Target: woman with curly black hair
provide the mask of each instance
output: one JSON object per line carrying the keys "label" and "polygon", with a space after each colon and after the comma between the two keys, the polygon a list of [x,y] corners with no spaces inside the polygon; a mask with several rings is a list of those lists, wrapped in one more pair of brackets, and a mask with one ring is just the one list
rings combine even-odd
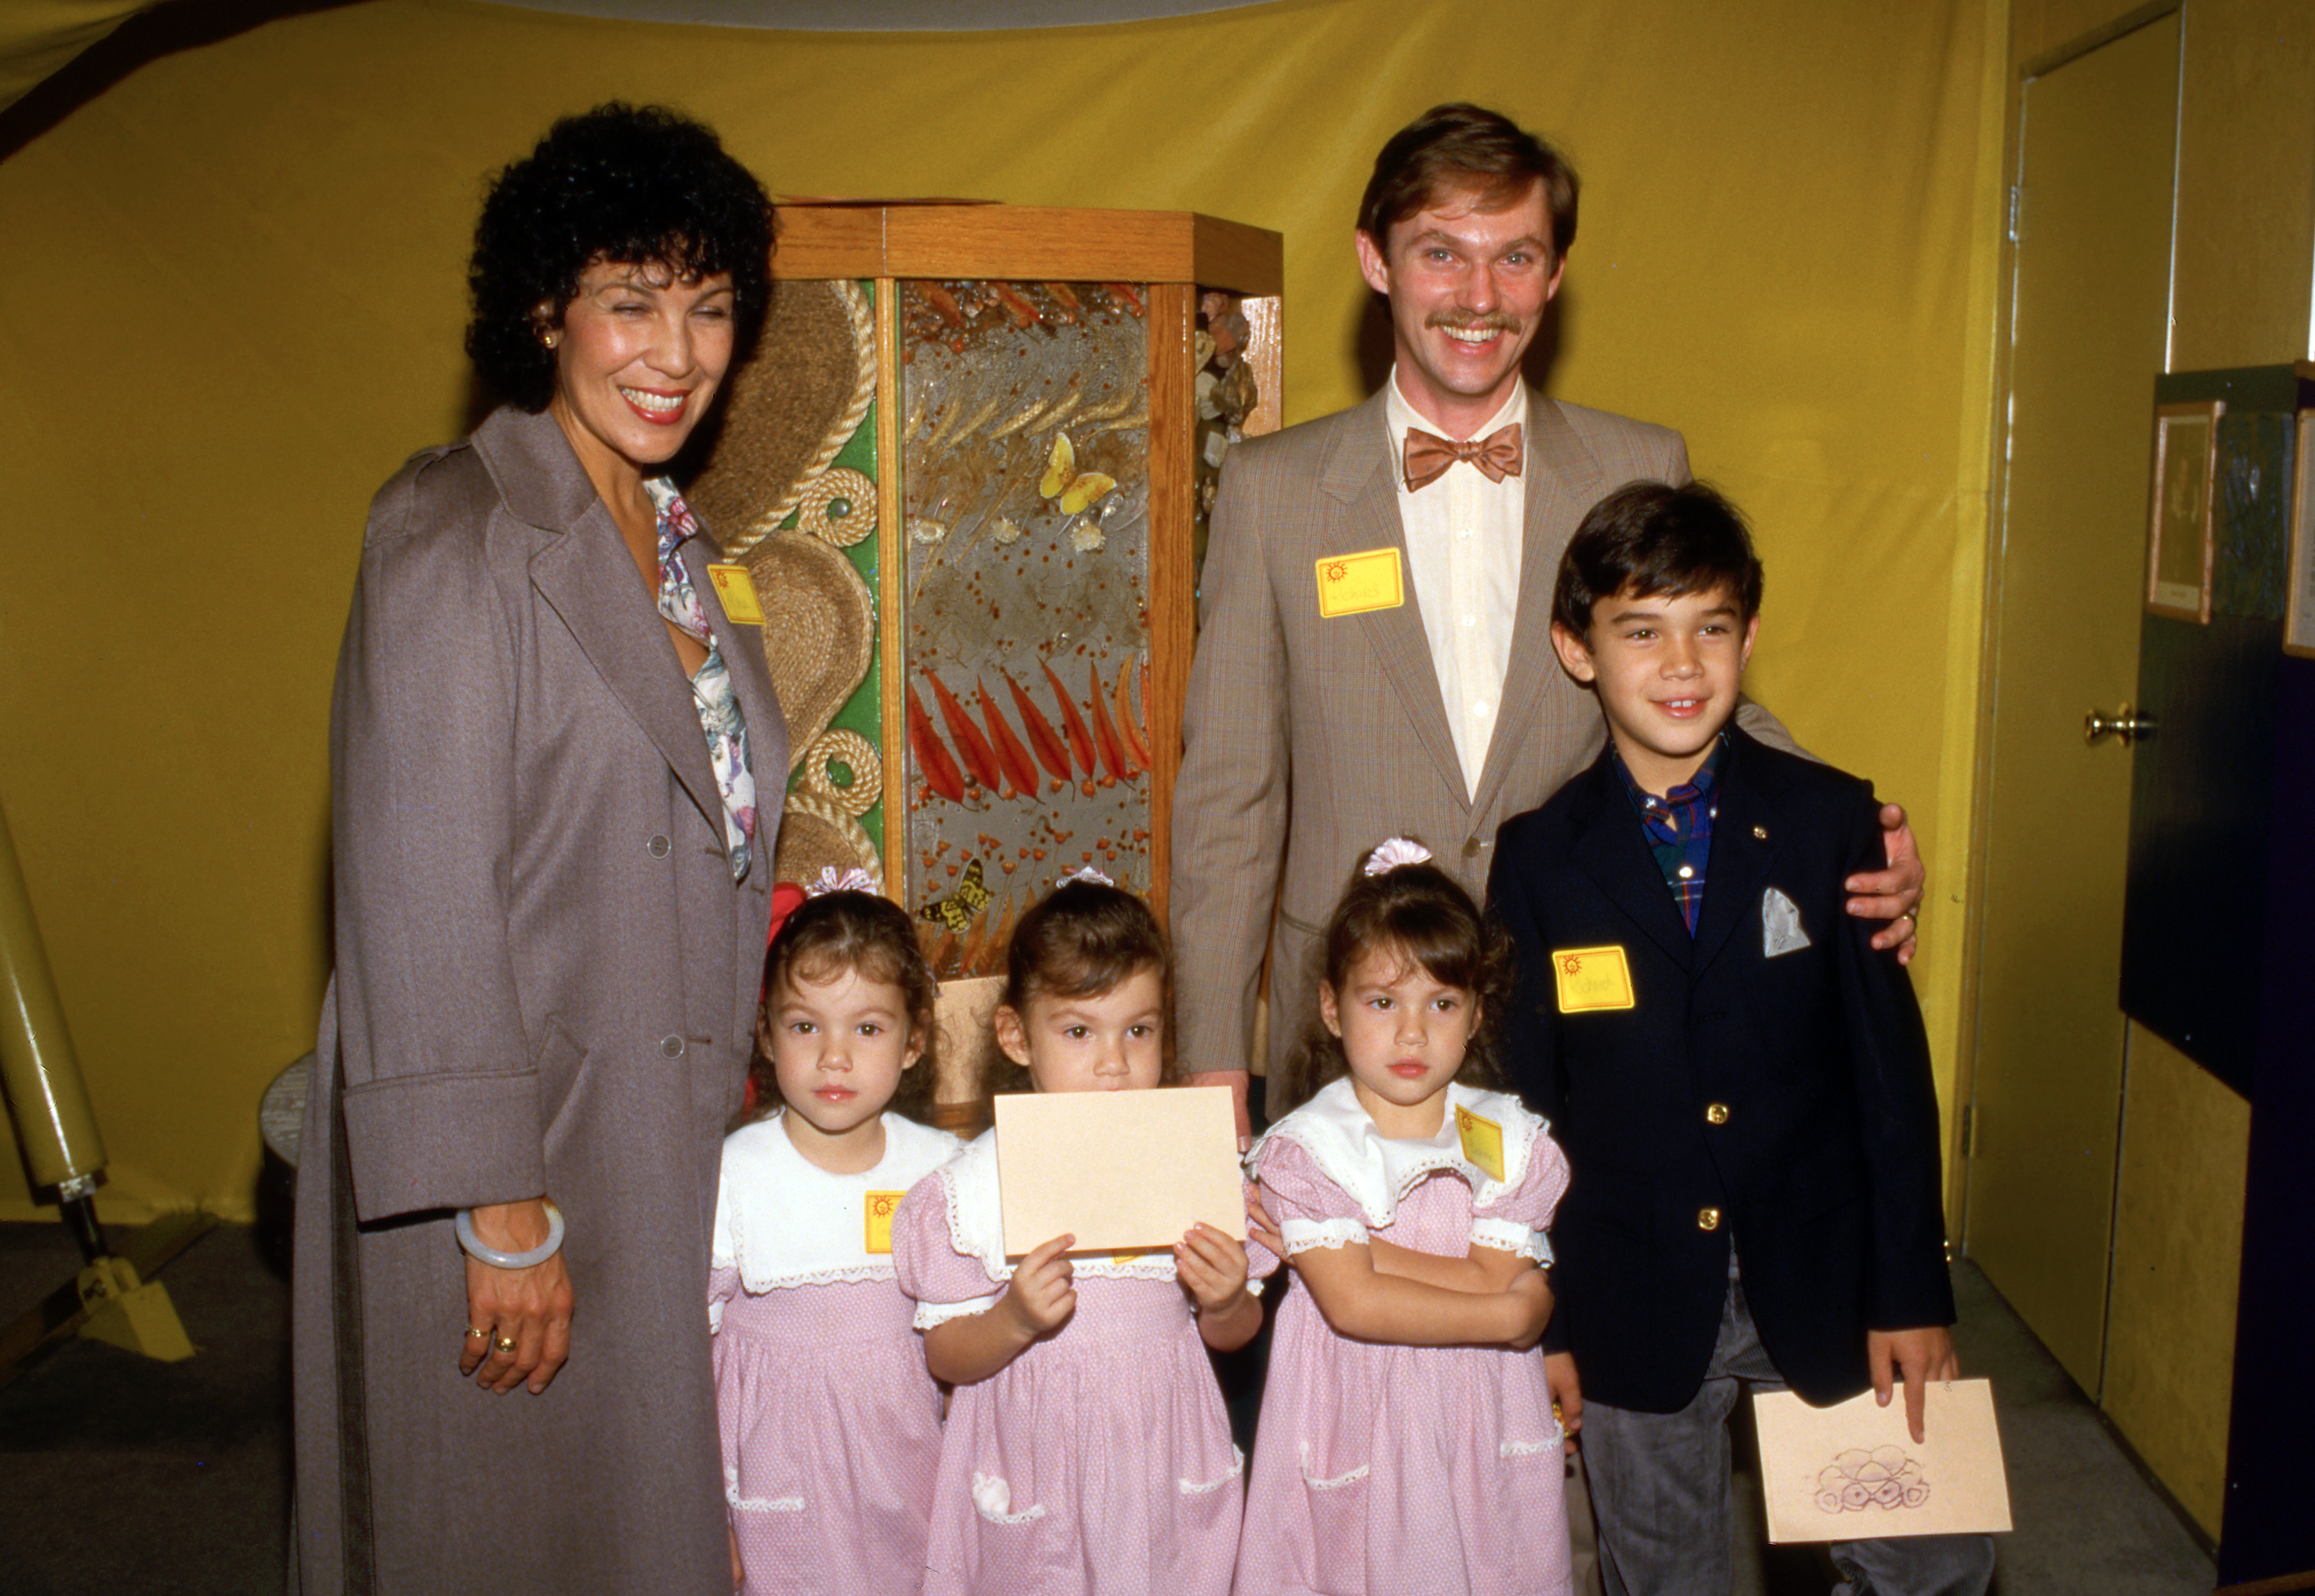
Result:
{"label": "woman with curly black hair", "polygon": [[336,963],[303,1142],[296,1277],[300,1566],[306,1593],[728,1590],[729,1564],[704,1309],[722,1130],[741,1103],[762,962],[785,732],[755,630],[725,614],[706,568],[714,554],[664,471],[705,416],[766,308],[772,217],[765,191],[705,128],[662,110],[611,104],[564,120],[492,183],[475,236],[468,351],[501,404],[469,439],[412,459],[374,501],[336,686],[333,742]]}

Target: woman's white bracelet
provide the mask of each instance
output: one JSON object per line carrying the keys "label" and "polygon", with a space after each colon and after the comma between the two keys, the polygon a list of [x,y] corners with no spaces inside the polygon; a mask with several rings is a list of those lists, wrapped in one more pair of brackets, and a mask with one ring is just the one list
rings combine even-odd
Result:
{"label": "woman's white bracelet", "polygon": [[548,1235],[543,1243],[524,1252],[510,1253],[493,1248],[481,1241],[473,1226],[471,1209],[457,1210],[455,1227],[457,1237],[463,1251],[478,1261],[500,1269],[519,1269],[537,1266],[556,1254],[563,1243],[566,1229],[563,1217],[553,1201],[542,1201],[548,1219]]}

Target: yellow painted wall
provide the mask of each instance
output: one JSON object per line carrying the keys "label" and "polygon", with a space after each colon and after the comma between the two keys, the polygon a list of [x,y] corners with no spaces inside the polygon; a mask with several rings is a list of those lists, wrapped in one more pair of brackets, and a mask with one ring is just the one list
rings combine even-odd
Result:
{"label": "yellow painted wall", "polygon": [[[2244,1100],[2150,1032],[2131,1025],[2103,1402],[2117,1426],[2165,1484],[2212,1536],[2220,1530],[2249,1116]],[[2300,0],[2185,0],[2171,370],[2272,364],[2315,354],[2310,295],[2315,292],[2315,8]],[[2018,0],[2013,12],[2014,58],[2020,64],[2137,9],[2111,0]]]}
{"label": "yellow painted wall", "polygon": [[[1557,395],[1681,426],[1698,465],[1754,512],[1770,573],[1755,688],[1816,749],[1909,802],[1941,890],[1964,881],[1984,523],[2006,11],[2000,0],[1923,0],[1895,8],[1783,0],[1726,8],[1672,0],[1305,0],[1166,22],[991,36],[793,35],[598,22],[448,0],[371,0],[281,20],[145,65],[0,161],[0,235],[11,241],[11,288],[0,321],[0,785],[114,1162],[102,1204],[114,1219],[192,1201],[247,1213],[262,1086],[306,1047],[325,969],[325,701],[367,499],[405,455],[464,424],[462,257],[483,172],[524,151],[554,115],[614,95],[677,102],[712,120],[777,191],[981,195],[1027,203],[1202,208],[1286,235],[1289,420],[1324,414],[1362,395],[1353,341],[1367,306],[1347,250],[1355,199],[1380,140],[1427,104],[1455,97],[1496,105],[1565,142],[1590,184],[1558,327]],[[1957,913],[1931,908],[1919,975],[1942,1069],[1957,1036]],[[0,1165],[0,1218],[33,1212],[12,1166]]]}
{"label": "yellow painted wall", "polygon": [[2151,1468],[2211,1536],[2217,1537],[2222,1518],[2250,1113],[2248,1104],[2162,1039],[2133,1022],[2130,1028],[2118,1177],[2104,1407]]}
{"label": "yellow painted wall", "polygon": [[2021,66],[2051,52],[2077,45],[2086,37],[2142,9],[2139,0],[2010,0],[2009,10],[2015,63]]}
{"label": "yellow painted wall", "polygon": [[2310,300],[2315,298],[2315,8],[2302,0],[2191,0],[2185,9],[2185,77],[2181,108],[2180,175],[2171,369],[2181,370],[2270,364],[2315,356]]}

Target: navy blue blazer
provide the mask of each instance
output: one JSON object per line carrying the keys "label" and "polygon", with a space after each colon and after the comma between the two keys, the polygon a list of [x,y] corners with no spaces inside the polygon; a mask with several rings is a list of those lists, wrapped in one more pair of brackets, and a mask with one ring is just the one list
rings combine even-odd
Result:
{"label": "navy blue blazer", "polygon": [[[1505,1029],[1510,1077],[1567,1152],[1573,1181],[1553,1226],[1558,1308],[1546,1344],[1574,1352],[1586,1396],[1636,1411],[1677,1411],[1698,1392],[1722,1320],[1732,1244],[1763,1345],[1789,1386],[1814,1405],[1849,1398],[1868,1386],[1866,1331],[1951,1324],[1955,1313],[1945,1257],[1937,1104],[1918,1002],[1895,955],[1870,950],[1874,925],[1846,914],[1845,877],[1884,864],[1882,834],[1869,783],[1761,744],[1734,726],[1716,781],[1718,803],[1699,930],[1691,939],[1608,754],[1500,831],[1488,905],[1515,943],[1520,977]],[[1562,1012],[1554,954],[1619,948],[1630,979],[1630,1006]]]}

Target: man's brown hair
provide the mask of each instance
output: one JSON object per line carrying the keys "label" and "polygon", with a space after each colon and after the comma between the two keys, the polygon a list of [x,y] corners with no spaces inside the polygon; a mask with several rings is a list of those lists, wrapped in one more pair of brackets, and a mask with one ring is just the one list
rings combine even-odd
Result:
{"label": "man's brown hair", "polygon": [[1541,182],[1550,219],[1554,258],[1563,260],[1575,235],[1579,185],[1575,172],[1558,149],[1496,112],[1459,102],[1434,107],[1391,137],[1379,153],[1360,207],[1357,227],[1387,252],[1389,227],[1414,216],[1450,191],[1476,192],[1481,210],[1495,210],[1515,205],[1534,183]]}

